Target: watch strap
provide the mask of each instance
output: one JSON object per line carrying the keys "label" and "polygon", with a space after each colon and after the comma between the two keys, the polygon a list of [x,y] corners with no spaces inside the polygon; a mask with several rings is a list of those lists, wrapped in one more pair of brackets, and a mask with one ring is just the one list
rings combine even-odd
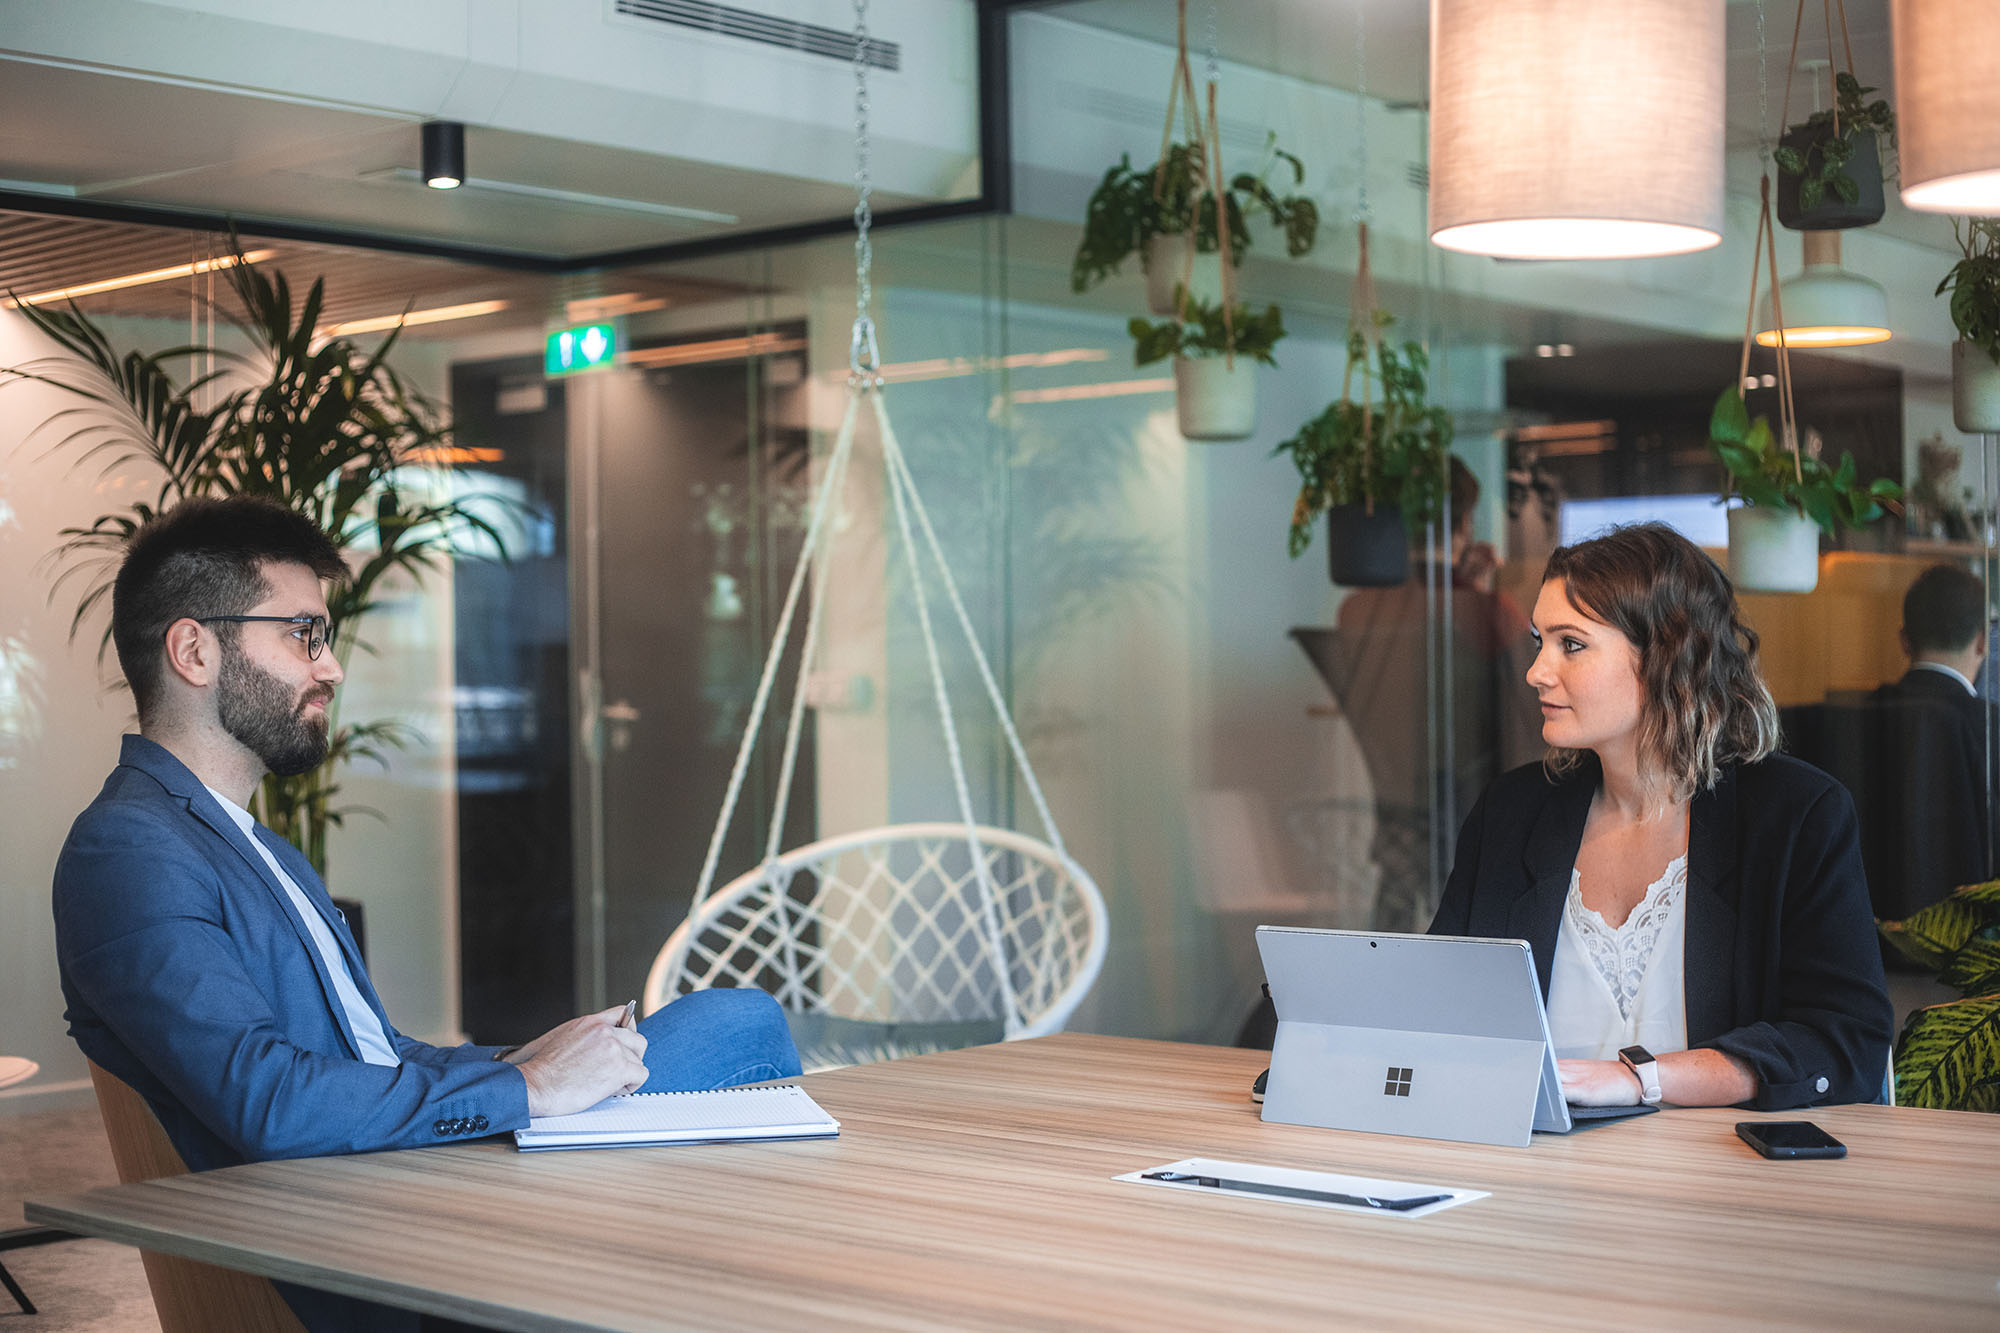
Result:
{"label": "watch strap", "polygon": [[1638,1079],[1642,1087],[1641,1104],[1650,1106],[1657,1105],[1663,1100],[1663,1092],[1660,1084],[1657,1059],[1646,1048],[1634,1046],[1623,1049],[1619,1052],[1619,1059]]}

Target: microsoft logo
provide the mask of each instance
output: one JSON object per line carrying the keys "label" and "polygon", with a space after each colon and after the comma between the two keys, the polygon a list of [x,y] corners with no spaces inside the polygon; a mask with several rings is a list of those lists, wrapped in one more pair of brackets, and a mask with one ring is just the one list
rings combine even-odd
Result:
{"label": "microsoft logo", "polygon": [[1384,1096],[1406,1097],[1410,1095],[1413,1071],[1410,1067],[1392,1067],[1387,1068],[1385,1081]]}

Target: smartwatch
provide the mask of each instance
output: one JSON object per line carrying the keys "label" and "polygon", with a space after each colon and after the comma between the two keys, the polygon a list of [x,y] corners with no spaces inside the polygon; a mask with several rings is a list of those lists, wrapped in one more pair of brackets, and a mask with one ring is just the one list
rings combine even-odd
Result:
{"label": "smartwatch", "polygon": [[1642,1087],[1641,1104],[1651,1106],[1660,1104],[1663,1099],[1656,1058],[1644,1046],[1634,1045],[1620,1049],[1617,1057],[1638,1079]]}

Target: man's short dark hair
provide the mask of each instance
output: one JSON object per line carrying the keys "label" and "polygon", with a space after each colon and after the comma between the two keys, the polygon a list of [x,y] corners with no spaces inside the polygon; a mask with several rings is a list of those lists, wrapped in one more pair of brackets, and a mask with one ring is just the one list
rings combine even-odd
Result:
{"label": "man's short dark hair", "polygon": [[1926,651],[1962,652],[1986,632],[1988,622],[1986,593],[1979,578],[1960,566],[1938,563],[1924,570],[1907,591],[1903,604],[1903,627],[1913,653],[1920,655]]}
{"label": "man's short dark hair", "polygon": [[[112,636],[118,659],[143,722],[158,702],[163,680],[162,652],[165,630],[180,618],[246,614],[271,593],[261,571],[265,564],[300,564],[323,580],[343,580],[348,573],[337,547],[310,519],[267,499],[239,497],[189,499],[154,517],[133,534],[112,588]],[[235,625],[224,623],[215,627],[223,641],[233,643]]]}

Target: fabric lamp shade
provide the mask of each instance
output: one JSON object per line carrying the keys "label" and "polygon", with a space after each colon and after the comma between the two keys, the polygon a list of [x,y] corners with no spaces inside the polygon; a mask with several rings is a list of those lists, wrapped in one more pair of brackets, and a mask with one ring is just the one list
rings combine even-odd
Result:
{"label": "fabric lamp shade", "polygon": [[[1786,280],[1779,287],[1784,319],[1783,340],[1788,347],[1809,348],[1862,345],[1890,340],[1887,297],[1882,285],[1843,269],[1838,231],[1804,232],[1804,265],[1802,273]],[[1780,338],[1768,293],[1759,302],[1756,341],[1766,347],[1778,346]]]}
{"label": "fabric lamp shade", "polygon": [[1892,0],[1892,32],[1902,202],[1910,209],[1961,214],[2000,214],[2000,0]]}
{"label": "fabric lamp shade", "polygon": [[1625,258],[1685,253],[1718,245],[1723,221],[1724,139],[1724,5],[1716,0],[1431,0],[1430,229],[1432,241],[1449,250],[1525,259]]}

